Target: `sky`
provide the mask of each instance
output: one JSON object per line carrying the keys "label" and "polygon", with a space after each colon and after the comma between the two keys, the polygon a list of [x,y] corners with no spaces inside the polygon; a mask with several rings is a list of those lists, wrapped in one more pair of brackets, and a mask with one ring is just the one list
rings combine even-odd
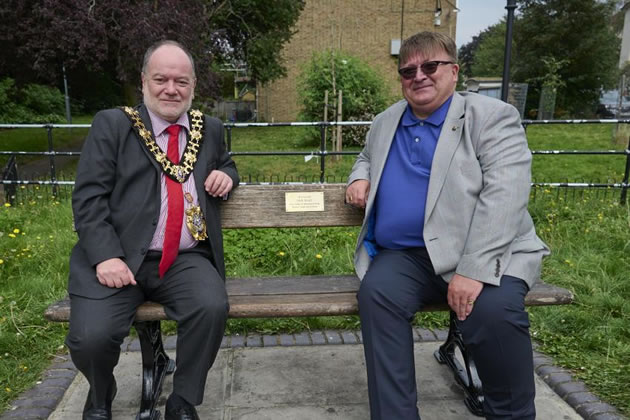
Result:
{"label": "sky", "polygon": [[471,41],[473,36],[477,35],[486,28],[500,21],[502,17],[506,15],[507,11],[505,7],[507,4],[507,0],[459,0],[458,5],[460,10],[457,15],[456,42],[458,48],[463,45]]}

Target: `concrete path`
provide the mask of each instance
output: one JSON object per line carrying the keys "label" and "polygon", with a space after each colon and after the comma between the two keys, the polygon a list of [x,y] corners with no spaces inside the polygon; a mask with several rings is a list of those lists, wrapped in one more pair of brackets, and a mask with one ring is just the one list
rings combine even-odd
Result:
{"label": "concrete path", "polygon": [[[208,378],[204,402],[198,409],[201,418],[211,420],[261,420],[268,419],[285,420],[333,419],[356,420],[369,418],[365,369],[361,344],[349,345],[337,345],[242,348],[229,348],[221,350]],[[463,394],[445,367],[437,363],[432,355],[440,342],[416,343],[415,349],[421,413],[424,419],[459,420],[474,418],[463,403]],[[114,419],[129,419],[134,417],[138,408],[141,381],[139,352],[124,352],[115,373],[118,381],[118,395],[113,404]],[[537,376],[537,410],[539,419],[583,419],[580,415],[549,388],[541,379]],[[88,385],[82,375],[78,375],[49,419],[54,420],[80,419]],[[172,377],[168,377],[160,403],[163,414],[165,401],[172,388]]]}
{"label": "concrete path", "polygon": [[[236,336],[225,336],[215,364],[209,374],[203,404],[197,408],[203,420],[324,420],[335,419],[350,420],[369,419],[365,366],[360,331],[313,331],[295,334]],[[77,371],[67,355],[59,355],[37,384],[13,402],[11,408],[0,415],[0,420],[50,419],[57,420],[80,419],[88,388],[86,381]],[[551,358],[535,352],[534,363],[537,390],[536,405],[539,420],[626,420],[613,406],[602,401],[589,391],[583,383],[574,379],[567,371],[553,365]],[[415,350],[420,411],[424,420],[446,420],[477,419],[467,409],[463,401],[463,393],[446,367],[437,363],[432,354],[446,337],[446,331],[414,328]],[[138,340],[126,340],[116,372],[118,394],[113,404],[114,420],[134,419],[138,409],[141,389],[141,359]],[[162,414],[166,400],[172,389],[172,377],[168,377],[159,404]],[[175,358],[175,336],[165,337],[165,349]]]}

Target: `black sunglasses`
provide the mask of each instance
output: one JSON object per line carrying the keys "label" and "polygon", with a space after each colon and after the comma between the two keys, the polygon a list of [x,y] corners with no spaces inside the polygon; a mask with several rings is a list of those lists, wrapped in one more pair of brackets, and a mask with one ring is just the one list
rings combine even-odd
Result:
{"label": "black sunglasses", "polygon": [[418,66],[413,66],[405,67],[398,69],[398,72],[403,79],[408,80],[415,78],[418,68],[420,68],[424,75],[428,75],[432,74],[436,72],[440,64],[454,64],[454,62],[448,61],[427,61]]}

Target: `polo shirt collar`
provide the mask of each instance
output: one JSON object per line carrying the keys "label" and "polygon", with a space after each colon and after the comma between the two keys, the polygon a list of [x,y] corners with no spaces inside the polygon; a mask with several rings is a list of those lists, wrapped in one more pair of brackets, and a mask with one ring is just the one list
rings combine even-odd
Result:
{"label": "polo shirt collar", "polygon": [[452,94],[444,103],[427,118],[424,120],[419,119],[413,112],[410,105],[408,104],[402,118],[402,124],[405,126],[412,126],[418,124],[422,122],[428,123],[434,126],[439,127],[444,122],[453,97]]}

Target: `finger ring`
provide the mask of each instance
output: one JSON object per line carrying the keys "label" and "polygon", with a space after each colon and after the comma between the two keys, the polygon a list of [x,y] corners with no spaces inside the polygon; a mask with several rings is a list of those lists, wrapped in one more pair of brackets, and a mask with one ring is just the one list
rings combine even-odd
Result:
{"label": "finger ring", "polygon": [[469,300],[468,303],[468,305],[473,305],[474,304],[474,300]]}
{"label": "finger ring", "polygon": [[353,197],[351,195],[349,198],[349,202],[352,202],[353,201]]}

